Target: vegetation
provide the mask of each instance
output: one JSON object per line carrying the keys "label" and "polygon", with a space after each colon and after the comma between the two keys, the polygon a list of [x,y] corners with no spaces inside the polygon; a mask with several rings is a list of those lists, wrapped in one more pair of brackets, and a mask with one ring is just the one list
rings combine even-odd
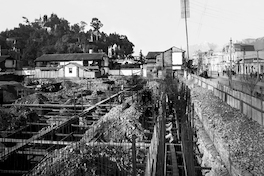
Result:
{"label": "vegetation", "polygon": [[92,18],[90,25],[93,29],[85,31],[87,23],[83,21],[79,23],[71,25],[69,23],[65,18],[59,18],[55,13],[48,17],[46,14],[33,22],[31,22],[24,16],[25,22],[19,24],[19,26],[13,29],[0,32],[0,42],[1,48],[9,50],[9,54],[16,53],[23,62],[24,65],[34,66],[34,60],[43,54],[66,53],[78,53],[87,52],[91,49],[96,52],[104,52],[108,55],[108,48],[116,45],[112,52],[114,53],[113,58],[125,57],[132,54],[134,45],[128,40],[127,36],[114,33],[107,34],[100,31],[100,30],[103,25],[98,18]]}

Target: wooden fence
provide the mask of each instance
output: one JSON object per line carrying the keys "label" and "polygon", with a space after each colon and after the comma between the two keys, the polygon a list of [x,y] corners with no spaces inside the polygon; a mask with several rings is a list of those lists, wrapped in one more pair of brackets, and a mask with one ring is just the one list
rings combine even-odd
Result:
{"label": "wooden fence", "polygon": [[240,111],[248,117],[251,118],[256,121],[261,125],[264,126],[264,119],[263,121],[264,115],[264,101],[248,94],[238,91],[232,89],[227,86],[209,80],[198,76],[196,75],[192,75],[192,74],[188,76],[188,79],[194,79],[194,83],[202,87],[213,91],[214,95],[218,97],[230,105],[230,106],[240,110]]}

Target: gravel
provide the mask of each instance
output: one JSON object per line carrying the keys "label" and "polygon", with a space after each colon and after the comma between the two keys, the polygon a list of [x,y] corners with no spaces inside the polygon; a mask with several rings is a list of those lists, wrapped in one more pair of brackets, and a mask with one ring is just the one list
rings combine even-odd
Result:
{"label": "gravel", "polygon": [[218,150],[226,151],[226,155],[230,154],[229,159],[234,167],[241,171],[243,173],[247,173],[250,175],[254,175],[259,176],[264,175],[264,131],[263,127],[256,122],[246,116],[236,109],[231,107],[226,103],[214,96],[212,92],[200,87],[196,87],[192,89],[191,94],[192,100],[201,110],[203,124],[206,130],[211,134],[210,137],[214,136],[215,140],[221,141],[222,149],[218,148]]}

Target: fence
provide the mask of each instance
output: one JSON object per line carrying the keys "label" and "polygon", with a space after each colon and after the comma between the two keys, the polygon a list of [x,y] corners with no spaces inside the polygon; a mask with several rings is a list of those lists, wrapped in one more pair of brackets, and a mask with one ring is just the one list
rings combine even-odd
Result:
{"label": "fence", "polygon": [[234,90],[227,86],[219,84],[219,83],[211,81],[207,79],[194,75],[190,74],[192,75],[189,75],[188,79],[194,79],[194,83],[197,84],[202,87],[213,91],[214,95],[218,97],[230,105],[230,106],[239,110],[248,117],[251,118],[256,121],[261,125],[263,126],[264,124],[264,119],[263,121],[264,115],[264,101],[248,94],[244,93],[243,92]]}
{"label": "fence", "polygon": [[134,68],[134,69],[132,68],[128,69],[122,68],[124,69],[116,70],[109,70],[109,74],[114,75],[122,75],[126,76],[135,75],[141,75],[141,71],[143,71],[139,68]]}

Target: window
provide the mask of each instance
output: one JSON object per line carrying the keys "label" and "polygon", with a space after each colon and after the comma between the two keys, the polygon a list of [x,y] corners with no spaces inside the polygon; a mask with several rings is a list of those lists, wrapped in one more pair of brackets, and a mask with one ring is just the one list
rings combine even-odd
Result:
{"label": "window", "polygon": [[72,68],[69,68],[69,73],[72,73]]}

